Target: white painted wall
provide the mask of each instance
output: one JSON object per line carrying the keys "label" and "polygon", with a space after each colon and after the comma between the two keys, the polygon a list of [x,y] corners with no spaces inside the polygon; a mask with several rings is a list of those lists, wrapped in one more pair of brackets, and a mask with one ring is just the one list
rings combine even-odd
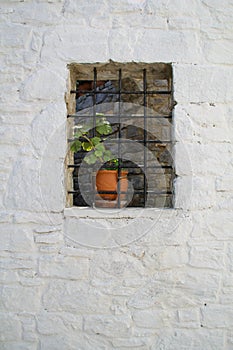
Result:
{"label": "white painted wall", "polygon": [[[160,350],[197,349],[233,349],[233,174],[232,118],[233,104],[233,2],[229,0],[43,0],[0,0],[1,65],[0,114],[1,121],[0,186],[1,324],[1,350],[54,350],[141,349]],[[94,210],[64,209],[64,178],[63,165],[66,152],[66,108],[64,100],[68,75],[67,64],[74,62],[106,62],[110,59],[121,62],[172,62],[174,71],[174,87],[177,104],[174,114],[175,159],[177,175],[176,190],[176,209],[143,211],[131,210],[109,215]],[[106,245],[106,249],[95,248]],[[118,244],[119,248],[109,248]]]}

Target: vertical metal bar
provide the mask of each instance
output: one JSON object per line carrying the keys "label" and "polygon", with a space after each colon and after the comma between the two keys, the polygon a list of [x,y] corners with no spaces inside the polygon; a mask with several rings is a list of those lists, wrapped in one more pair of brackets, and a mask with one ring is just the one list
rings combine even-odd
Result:
{"label": "vertical metal bar", "polygon": [[[96,129],[95,131],[96,125],[96,97],[97,79],[97,71],[96,67],[94,67],[93,72],[94,77],[93,78],[93,89],[94,91],[92,99],[93,99],[93,125],[92,136],[95,137],[96,133]],[[96,187],[96,174],[92,172],[91,178],[92,184],[93,193],[92,194],[92,201],[94,207],[95,205],[95,199],[96,193],[95,195]]]}
{"label": "vertical metal bar", "polygon": [[144,144],[144,189],[144,208],[146,205],[146,196],[147,192],[146,187],[146,181],[147,163],[147,142],[146,144],[147,138],[147,99],[146,101],[147,95],[147,82],[146,69],[143,69],[143,96],[144,114],[144,140],[143,138]]}
{"label": "vertical metal bar", "polygon": [[[120,195],[121,189],[121,184],[120,186],[121,178],[121,166],[122,168],[121,159],[121,143],[122,142],[118,141],[118,177],[117,194],[118,192],[117,199],[117,205],[119,209],[121,206],[121,193]],[[118,84],[119,91],[118,98],[119,96],[118,107],[118,122],[119,128],[118,133],[118,137],[119,141],[122,137],[121,130],[121,99],[122,81],[122,73],[121,69],[119,69]]]}
{"label": "vertical metal bar", "polygon": [[94,82],[93,91],[94,89],[93,98],[93,136],[95,136],[96,119],[96,99],[97,83],[97,70],[95,66],[93,71],[94,75],[94,79],[93,84]]}

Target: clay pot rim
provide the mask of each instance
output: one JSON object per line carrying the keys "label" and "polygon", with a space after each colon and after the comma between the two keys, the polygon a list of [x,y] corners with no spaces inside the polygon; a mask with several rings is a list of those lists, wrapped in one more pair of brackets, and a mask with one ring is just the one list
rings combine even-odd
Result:
{"label": "clay pot rim", "polygon": [[[109,169],[101,169],[97,171],[99,172],[106,173],[106,172],[110,173],[109,172],[113,173],[117,173],[118,171],[116,168],[115,170]],[[121,169],[120,174],[128,174],[128,170],[122,170]]]}

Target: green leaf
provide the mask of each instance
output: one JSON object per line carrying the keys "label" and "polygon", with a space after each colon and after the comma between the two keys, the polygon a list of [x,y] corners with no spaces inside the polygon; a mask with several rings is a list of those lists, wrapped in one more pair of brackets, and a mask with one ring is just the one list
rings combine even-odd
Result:
{"label": "green leaf", "polygon": [[83,133],[79,130],[80,131],[75,132],[74,137],[77,138],[81,137]]}
{"label": "green leaf", "polygon": [[75,152],[75,153],[81,150],[82,143],[78,140],[76,140],[73,142],[72,143],[70,147],[71,151]]}
{"label": "green leaf", "polygon": [[103,157],[104,161],[110,161],[112,157],[112,152],[108,150],[105,150],[104,155],[103,153]]}
{"label": "green leaf", "polygon": [[101,125],[96,127],[97,132],[101,135],[106,135],[111,133],[112,132],[112,128],[110,124],[103,124]]}
{"label": "green leaf", "polygon": [[101,151],[104,152],[105,151],[105,147],[103,143],[100,143],[95,146],[95,150]]}
{"label": "green leaf", "polygon": [[94,146],[89,142],[82,142],[82,145],[81,143],[83,150],[87,151],[91,151],[92,150]]}
{"label": "green leaf", "polygon": [[94,146],[96,146],[101,142],[101,138],[97,137],[93,137],[91,140]]}
{"label": "green leaf", "polygon": [[101,157],[103,154],[103,152],[99,150],[97,150],[93,153],[97,156],[95,157]]}
{"label": "green leaf", "polygon": [[84,161],[88,164],[94,164],[97,160],[97,158],[94,153],[93,153],[89,155],[84,158]]}

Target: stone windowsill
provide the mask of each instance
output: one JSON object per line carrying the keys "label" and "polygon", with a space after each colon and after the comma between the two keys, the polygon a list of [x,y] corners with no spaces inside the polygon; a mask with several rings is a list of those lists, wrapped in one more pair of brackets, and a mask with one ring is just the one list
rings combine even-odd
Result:
{"label": "stone windowsill", "polygon": [[64,208],[64,217],[85,218],[114,218],[118,219],[131,218],[135,218],[139,217],[144,218],[158,218],[158,216],[165,213],[168,215],[174,213],[174,208],[134,208],[112,209],[103,208],[77,207]]}

